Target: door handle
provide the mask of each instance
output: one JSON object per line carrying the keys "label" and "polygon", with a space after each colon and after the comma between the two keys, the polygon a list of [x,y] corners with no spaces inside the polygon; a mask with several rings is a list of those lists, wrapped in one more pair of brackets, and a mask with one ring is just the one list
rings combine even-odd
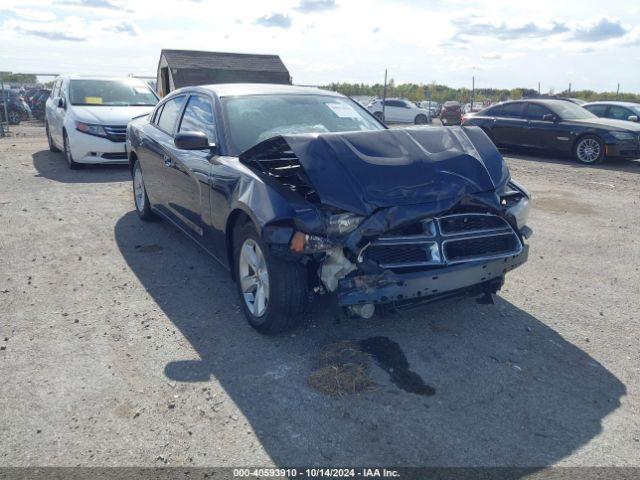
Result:
{"label": "door handle", "polygon": [[170,156],[166,154],[163,155],[164,165],[168,167],[169,167],[173,166],[173,162]]}

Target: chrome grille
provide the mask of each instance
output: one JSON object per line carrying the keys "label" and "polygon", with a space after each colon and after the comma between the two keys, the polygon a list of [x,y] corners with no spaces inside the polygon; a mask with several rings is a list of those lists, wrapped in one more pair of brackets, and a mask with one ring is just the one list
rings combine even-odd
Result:
{"label": "chrome grille", "polygon": [[358,257],[359,261],[370,261],[385,269],[399,269],[440,266],[465,262],[485,260],[519,254],[523,248],[518,236],[506,220],[495,214],[467,213],[442,216],[420,222],[418,227],[405,228],[401,231],[415,231],[415,234],[390,234],[373,240],[362,249]]}
{"label": "chrome grille", "polygon": [[114,142],[125,142],[126,138],[126,125],[122,126],[105,126],[103,127],[107,135],[108,139]]}

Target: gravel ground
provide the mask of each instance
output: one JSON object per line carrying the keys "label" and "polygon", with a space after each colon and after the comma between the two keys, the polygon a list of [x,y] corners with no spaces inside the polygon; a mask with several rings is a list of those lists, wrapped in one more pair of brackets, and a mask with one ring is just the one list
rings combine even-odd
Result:
{"label": "gravel ground", "polygon": [[[529,263],[508,275],[506,285],[494,305],[479,304],[473,299],[451,300],[394,315],[335,323],[320,301],[296,333],[272,338],[260,336],[246,324],[230,276],[188,239],[166,223],[142,224],[134,213],[128,169],[121,167],[96,167],[70,172],[59,154],[49,154],[41,125],[31,124],[14,128],[14,137],[0,139],[0,466],[114,466],[353,465],[454,466],[640,465],[639,348],[640,238],[640,162],[613,162],[589,169],[564,160],[507,155],[512,175],[530,188],[536,199],[530,223],[534,230]],[[309,387],[308,380],[323,346],[342,339],[371,344],[373,337],[386,337],[433,394],[418,395],[399,388],[383,365],[370,359],[369,374],[376,387],[355,395],[329,397]]]}

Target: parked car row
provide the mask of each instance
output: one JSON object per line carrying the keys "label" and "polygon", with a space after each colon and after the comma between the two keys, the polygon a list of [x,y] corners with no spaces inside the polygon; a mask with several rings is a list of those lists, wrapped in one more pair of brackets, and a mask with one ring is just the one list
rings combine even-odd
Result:
{"label": "parked car row", "polygon": [[[380,304],[421,304],[454,295],[488,295],[501,289],[506,273],[527,261],[529,229],[526,224],[531,201],[527,190],[512,179],[501,155],[480,128],[451,129],[442,127],[390,130],[375,113],[343,95],[314,88],[287,85],[229,84],[181,88],[159,100],[146,85],[133,80],[65,76],[58,78],[46,103],[45,127],[51,151],[63,150],[69,168],[77,168],[82,163],[127,162],[132,174],[133,204],[141,220],[164,218],[174,224],[232,272],[247,321],[258,331],[269,334],[288,330],[298,324],[310,300],[321,295],[331,295],[337,313],[369,318]],[[416,114],[402,118],[414,124],[423,111],[412,104],[398,107]]]}
{"label": "parked car row", "polygon": [[[610,102],[597,102],[580,106],[570,101],[555,99],[532,99],[521,101],[511,101],[494,105],[475,114],[465,115],[462,126],[479,126],[498,147],[522,147],[535,150],[571,155],[579,162],[585,164],[596,164],[613,157],[635,159],[640,157],[640,125],[632,107]],[[602,114],[602,117],[596,116],[595,112]]]}
{"label": "parked car row", "polygon": [[[18,91],[10,89],[5,89],[0,91],[0,118],[12,125],[16,125],[24,120],[28,120],[32,111]],[[6,119],[5,116],[5,108],[6,110]]]}

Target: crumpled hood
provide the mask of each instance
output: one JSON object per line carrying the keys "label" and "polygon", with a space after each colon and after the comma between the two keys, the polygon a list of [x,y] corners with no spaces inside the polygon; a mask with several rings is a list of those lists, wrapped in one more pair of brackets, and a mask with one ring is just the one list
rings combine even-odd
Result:
{"label": "crumpled hood", "polygon": [[286,142],[299,161],[322,203],[361,215],[368,215],[379,208],[428,203],[460,198],[477,193],[493,191],[508,182],[509,172],[501,155],[483,131],[477,127],[429,127],[360,132],[317,134],[287,135],[264,141],[241,155],[240,160],[247,163],[273,149],[275,144]]}
{"label": "crumpled hood", "polygon": [[76,120],[89,123],[117,126],[118,125],[126,125],[133,118],[150,112],[155,107],[151,106],[72,106],[74,116]]}

